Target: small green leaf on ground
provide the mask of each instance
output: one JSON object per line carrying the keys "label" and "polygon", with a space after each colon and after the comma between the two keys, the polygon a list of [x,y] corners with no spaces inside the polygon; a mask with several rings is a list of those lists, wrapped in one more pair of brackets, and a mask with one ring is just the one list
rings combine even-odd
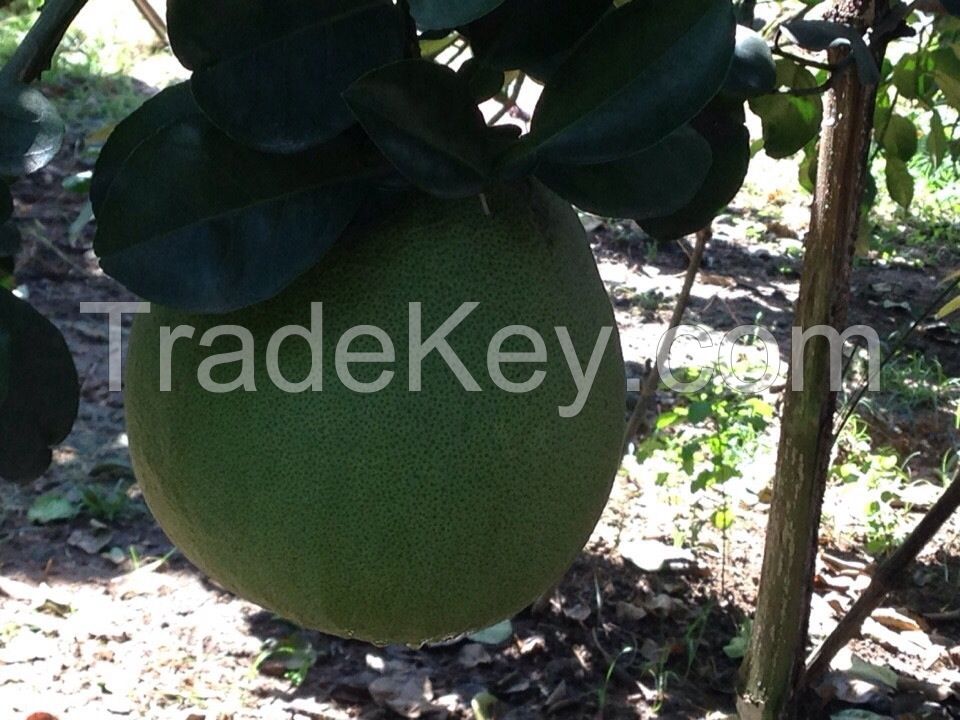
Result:
{"label": "small green leaf on ground", "polygon": [[29,521],[39,524],[48,524],[59,521],[74,519],[80,513],[80,507],[61,494],[53,492],[42,495],[36,499],[28,510],[27,517]]}

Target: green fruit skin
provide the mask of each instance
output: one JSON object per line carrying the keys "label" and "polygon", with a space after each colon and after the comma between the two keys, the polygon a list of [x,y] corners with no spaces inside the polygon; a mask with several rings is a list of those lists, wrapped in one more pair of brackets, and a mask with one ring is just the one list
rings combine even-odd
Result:
{"label": "green fruit skin", "polygon": [[[170,538],[196,566],[227,588],[303,626],[369,642],[418,645],[488,626],[520,611],[560,579],[588,539],[602,512],[620,461],[625,399],[624,369],[614,315],[577,216],[568,205],[538,184],[522,183],[487,194],[488,216],[479,198],[448,202],[417,196],[375,229],[334,249],[322,263],[273,300],[224,316],[196,316],[158,307],[135,320],[126,369],[126,413],[134,467],[147,503]],[[310,302],[323,302],[323,392],[283,393],[267,377],[265,357],[269,337],[282,325],[310,326]],[[436,351],[423,360],[422,392],[408,392],[408,302],[422,302],[424,340],[465,301],[481,304],[447,339],[483,391],[467,392]],[[384,328],[397,347],[394,365],[354,365],[355,378],[372,382],[384,368],[397,371],[387,390],[362,395],[346,389],[334,369],[334,351],[343,332],[359,324]],[[216,324],[247,327],[255,339],[257,392],[210,393],[199,388],[197,369],[204,358],[241,349],[237,337],[222,337],[201,348],[201,334]],[[495,387],[487,370],[487,345],[495,333],[509,324],[535,328],[546,342],[547,363],[503,366],[507,378],[522,383],[538,368],[547,372],[539,390],[513,395]],[[570,405],[578,394],[553,327],[566,326],[584,368],[603,326],[613,331],[586,405],[576,418],[561,418],[557,407]],[[172,392],[160,393],[160,327],[195,326],[194,339],[177,341],[172,354]],[[306,341],[293,337],[280,346],[280,368],[292,383],[308,376],[311,356]],[[214,370],[213,379],[228,383],[240,375],[238,362]],[[531,352],[531,341],[515,337],[503,351]],[[379,342],[355,340],[351,351],[380,351]]]}

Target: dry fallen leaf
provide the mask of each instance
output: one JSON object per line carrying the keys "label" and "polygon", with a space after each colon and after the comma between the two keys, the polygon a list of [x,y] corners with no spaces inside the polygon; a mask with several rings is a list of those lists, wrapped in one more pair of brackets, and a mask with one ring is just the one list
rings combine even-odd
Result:
{"label": "dry fallen leaf", "polygon": [[430,709],[433,696],[432,684],[428,676],[421,674],[408,674],[398,676],[382,677],[372,681],[368,687],[371,696],[376,703],[391,710],[405,718],[419,718],[426,711]]}
{"label": "dry fallen leaf", "polygon": [[642,608],[630,603],[622,601],[618,601],[616,605],[616,619],[621,623],[626,621],[633,622],[637,622],[647,617],[647,611]]}
{"label": "dry fallen leaf", "polygon": [[483,645],[476,643],[472,643],[466,645],[461,648],[458,658],[461,665],[469,670],[492,662],[492,658]]}
{"label": "dry fallen leaf", "polygon": [[871,617],[883,626],[895,631],[922,631],[923,629],[919,623],[913,619],[891,608],[879,608],[872,613]]}

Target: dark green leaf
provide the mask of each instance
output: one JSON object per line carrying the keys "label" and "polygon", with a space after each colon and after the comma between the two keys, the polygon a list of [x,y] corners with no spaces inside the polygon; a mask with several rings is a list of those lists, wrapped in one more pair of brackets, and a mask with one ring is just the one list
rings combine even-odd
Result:
{"label": "dark green leaf", "polygon": [[727,74],[733,54],[735,30],[734,14],[729,0],[647,0],[628,4],[605,16],[577,46],[546,87],[536,109],[527,141],[527,153],[537,153],[542,159],[562,163],[597,164],[629,156],[655,144],[695,116],[718,92]]}
{"label": "dark green leaf", "polygon": [[465,25],[496,9],[505,0],[409,0],[411,11],[419,27],[423,30],[432,30],[453,28]]}
{"label": "dark green leaf", "polygon": [[65,131],[63,122],[53,105],[36,89],[17,84],[1,84],[0,89],[0,175],[14,176],[33,173],[48,164],[59,151]]}
{"label": "dark green leaf", "polygon": [[[192,71],[214,65],[229,58],[241,55],[267,42],[286,36],[321,20],[353,9],[359,4],[357,0],[201,0],[167,0],[167,24],[172,49],[183,64]],[[364,8],[372,3],[362,0]]]}
{"label": "dark green leaf", "polygon": [[241,53],[257,40],[278,27],[283,28],[288,25],[287,19],[298,7],[317,3],[307,0],[299,4],[286,0],[206,0],[202,3],[195,0],[167,0],[167,24],[171,47],[178,59],[189,69],[194,70],[212,65],[230,56]]}
{"label": "dark green leaf", "polygon": [[[780,93],[750,99],[750,107],[762,120],[765,152],[771,157],[779,159],[791,156],[803,148],[819,133],[823,109],[820,96],[794,96]],[[816,80],[810,72],[789,60],[777,60],[777,85],[795,89],[816,87]]]}
{"label": "dark green leaf", "polygon": [[792,37],[799,46],[805,49],[813,51],[822,51],[841,46],[850,46],[851,38],[856,32],[852,27],[843,24],[821,20],[792,20],[781,24],[782,30]]}
{"label": "dark green leaf", "polygon": [[47,320],[26,303],[7,291],[0,290],[0,415],[0,477],[15,481],[32,480],[44,472],[51,462],[51,447],[64,439],[70,431],[77,414],[79,399],[79,383],[72,357],[60,332]]}
{"label": "dark green leaf", "polygon": [[192,80],[194,96],[207,117],[229,136],[244,145],[267,152],[295,153],[330,140],[354,123],[353,116],[341,97],[342,92],[359,77],[372,69],[399,59],[403,56],[404,41],[402,20],[396,7],[388,0],[366,0],[349,10],[333,14],[321,3],[316,3],[317,17],[278,36],[267,36],[243,51],[197,71]]}
{"label": "dark green leaf", "polygon": [[698,231],[710,224],[718,212],[728,205],[742,187],[750,162],[750,135],[740,116],[727,112],[708,110],[694,121],[693,126],[710,144],[713,154],[713,161],[707,178],[694,198],[683,208],[667,216],[642,220],[639,225],[651,236],[662,239],[678,238]]}
{"label": "dark green leaf", "polygon": [[456,198],[479,193],[490,177],[494,156],[491,135],[464,79],[446,67],[422,60],[407,60],[377,69],[361,78],[346,91],[345,98],[366,132],[402,175],[422,189],[440,197]]}
{"label": "dark green leaf", "polygon": [[160,132],[185,120],[199,119],[201,113],[195,102],[188,83],[181,83],[165,89],[145,103],[116,127],[100,154],[97,162],[90,193],[95,212],[101,207],[114,180],[123,165],[142,143],[150,139]]}
{"label": "dark green leaf", "polygon": [[499,94],[503,89],[505,81],[505,76],[503,71],[482,64],[475,58],[471,58],[459,69],[458,74],[467,82],[471,96],[478,102],[483,102],[492,98]]}
{"label": "dark green leaf", "polygon": [[554,191],[582,210],[606,217],[631,218],[661,217],[687,206],[703,185],[712,163],[712,151],[709,143],[697,132],[688,126],[676,131],[659,143],[633,156],[601,165],[580,166],[543,163],[538,169],[537,176]]}
{"label": "dark green leaf", "polygon": [[960,0],[941,0],[944,7],[948,13],[956,17],[960,17]]}
{"label": "dark green leaf", "polygon": [[884,126],[878,129],[878,134],[882,133],[883,137],[880,142],[888,156],[893,156],[905,162],[909,161],[916,153],[918,149],[918,130],[912,121],[900,114],[891,114]]}
{"label": "dark green leaf", "polygon": [[365,192],[350,180],[364,173],[355,139],[346,136],[308,155],[287,157],[263,154],[235,145],[198,116],[163,127],[135,145],[121,125],[116,134],[129,146],[137,145],[114,176],[104,197],[98,203],[98,231],[95,244],[103,269],[147,300],[189,311],[226,312],[271,298],[320,258],[344,230],[364,200]]}
{"label": "dark green leaf", "polygon": [[505,71],[519,69],[542,80],[546,69],[562,61],[572,48],[612,6],[612,0],[507,0],[500,7],[470,25],[465,31],[475,55],[486,66]]}
{"label": "dark green leaf", "polygon": [[886,179],[888,191],[892,199],[904,209],[908,209],[912,202],[914,194],[915,182],[905,162],[895,157],[888,157],[886,164]]}
{"label": "dark green leaf", "polygon": [[745,99],[775,91],[777,84],[776,67],[772,53],[768,44],[757,32],[738,25],[734,58],[722,91],[730,97]]}
{"label": "dark green leaf", "polygon": [[861,82],[866,85],[876,85],[880,79],[880,71],[873,56],[860,33],[852,27],[843,24],[821,20],[793,20],[783,24],[782,29],[796,40],[797,44],[808,50],[821,51],[843,46],[848,46],[858,71]]}

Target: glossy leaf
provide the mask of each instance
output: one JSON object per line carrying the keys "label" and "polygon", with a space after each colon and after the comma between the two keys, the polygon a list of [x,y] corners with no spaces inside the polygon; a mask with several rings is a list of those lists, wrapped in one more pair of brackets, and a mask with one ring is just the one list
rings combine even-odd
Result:
{"label": "glossy leaf", "polygon": [[[251,49],[271,40],[283,37],[326,18],[357,7],[357,0],[167,0],[167,23],[171,46],[178,59],[189,69],[196,70],[214,65],[231,57],[242,55]],[[366,7],[372,3],[361,0]]]}
{"label": "glossy leaf", "polygon": [[36,89],[17,84],[0,84],[0,175],[14,176],[33,173],[46,165],[54,158],[61,148],[65,130],[63,122],[53,105]]}
{"label": "glossy leaf", "polygon": [[[771,157],[778,159],[791,156],[806,146],[820,131],[823,109],[822,102],[819,96],[797,96],[780,93],[773,95],[766,95],[750,100],[750,107],[762,120],[765,152]],[[816,87],[816,80],[810,72],[788,60],[777,60],[777,84],[788,88],[799,89]]]}
{"label": "glossy leaf", "polygon": [[815,51],[824,51],[848,45],[862,83],[866,85],[874,85],[880,81],[880,73],[873,56],[860,33],[849,25],[821,20],[793,20],[782,24],[782,30],[793,37],[799,46],[805,49]]}
{"label": "glossy leaf", "polygon": [[[283,21],[283,16],[291,12],[297,4],[286,0],[206,0],[202,3],[195,0],[167,0],[167,22],[169,39],[173,52],[185,67],[192,70],[210,66],[228,57],[242,52],[266,32],[265,22],[273,24]],[[230,28],[230,32],[224,32],[224,28]],[[272,6],[275,12],[268,12]]]}
{"label": "glossy leaf", "polygon": [[728,205],[738,193],[743,184],[750,162],[750,135],[740,116],[726,111],[708,110],[694,121],[693,126],[710,144],[713,156],[712,164],[706,179],[693,199],[679,210],[667,216],[641,220],[640,225],[651,236],[661,239],[670,239],[684,236],[698,231],[709,225],[718,212]]}
{"label": "glossy leaf", "polygon": [[[121,165],[97,207],[98,229],[95,245],[103,270],[149,301],[189,311],[216,313],[230,311],[270,298],[316,262],[339,237],[364,201],[364,189],[350,179],[363,172],[354,138],[345,137],[305,156],[285,157],[258,153],[233,144],[199,116],[170,124],[146,136]],[[126,145],[134,145],[122,124],[116,133]],[[110,148],[111,157],[123,154]]]}
{"label": "glossy leaf", "polygon": [[781,29],[794,39],[799,46],[807,50],[816,51],[822,51],[851,44],[851,37],[856,31],[852,28],[843,24],[822,20],[792,20],[782,24]]}
{"label": "glossy leaf", "polygon": [[403,176],[422,189],[439,197],[456,198],[479,193],[490,177],[494,156],[490,130],[476,104],[465,79],[446,67],[422,60],[407,60],[374,70],[353,84],[345,94],[345,98],[368,135]]}
{"label": "glossy leaf", "polygon": [[503,91],[506,79],[503,71],[482,64],[475,58],[469,58],[456,73],[467,83],[471,97],[478,102],[484,102],[494,97]]}
{"label": "glossy leaf", "polygon": [[633,156],[601,165],[581,166],[544,163],[538,169],[537,176],[555,192],[582,210],[605,217],[642,219],[648,217],[660,217],[681,209],[691,201],[703,185],[712,164],[712,151],[709,143],[697,132],[688,126],[676,131],[659,143]]}
{"label": "glossy leaf", "polygon": [[71,356],[63,337],[55,327],[28,304],[7,291],[0,289],[0,477],[15,481],[33,480],[43,473],[51,463],[51,447],[64,440],[71,430],[78,410],[79,396],[78,376]]}
{"label": "glossy leaf", "polygon": [[521,70],[540,79],[549,74],[547,68],[557,66],[575,45],[613,5],[612,0],[506,0],[500,7],[470,25],[465,31],[470,40],[472,50],[483,65],[500,70]]}
{"label": "glossy leaf", "polygon": [[418,26],[423,30],[452,29],[469,23],[496,9],[505,0],[409,0],[410,8]]}
{"label": "glossy leaf", "polygon": [[657,143],[695,116],[716,95],[726,76],[733,55],[735,28],[732,6],[728,0],[648,0],[627,4],[605,16],[581,41],[544,90],[534,115],[526,151],[552,162],[587,164],[603,163],[631,155]]}
{"label": "glossy leaf", "polygon": [[729,73],[724,84],[723,91],[727,96],[744,99],[772,92],[776,89],[777,83],[776,67],[772,53],[768,44],[758,33],[742,26],[737,26],[735,53]]}
{"label": "glossy leaf", "polygon": [[244,51],[195,72],[192,81],[194,96],[207,117],[228,136],[245,145],[265,152],[295,153],[330,140],[354,123],[354,118],[341,96],[344,90],[359,77],[372,69],[402,58],[404,45],[402,17],[390,0],[368,0],[336,14],[324,14],[325,4],[316,2],[317,18],[277,36],[267,36]]}
{"label": "glossy leaf", "polygon": [[95,213],[102,206],[111,185],[125,162],[143,143],[162,131],[185,120],[196,120],[202,115],[191,92],[189,83],[181,83],[165,89],[145,103],[116,127],[100,153],[91,186],[90,194]]}

